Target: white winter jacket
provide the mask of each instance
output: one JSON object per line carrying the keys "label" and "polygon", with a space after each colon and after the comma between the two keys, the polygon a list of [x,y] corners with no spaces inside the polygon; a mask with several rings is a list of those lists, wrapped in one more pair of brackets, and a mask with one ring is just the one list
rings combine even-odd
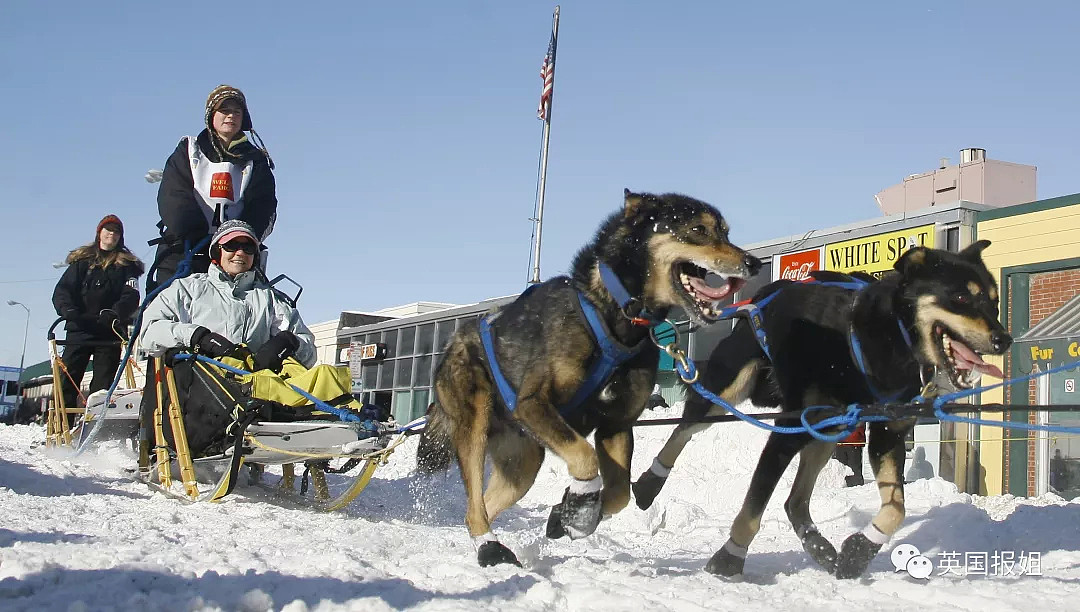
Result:
{"label": "white winter jacket", "polygon": [[198,273],[174,281],[153,299],[144,312],[139,344],[151,355],[160,356],[169,348],[191,345],[191,338],[198,327],[205,327],[235,343],[244,343],[254,352],[272,336],[282,331],[291,331],[301,343],[294,357],[308,368],[316,363],[316,354],[313,335],[303,322],[298,312],[264,282],[257,280],[253,270],[231,278],[216,264],[211,264],[208,273]]}

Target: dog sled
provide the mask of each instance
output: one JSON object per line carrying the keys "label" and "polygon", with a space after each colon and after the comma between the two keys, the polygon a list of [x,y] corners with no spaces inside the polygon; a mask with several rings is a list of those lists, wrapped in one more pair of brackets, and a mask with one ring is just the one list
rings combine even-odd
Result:
{"label": "dog sled", "polygon": [[[128,357],[123,363],[122,372],[126,388],[115,390],[110,397],[109,390],[98,390],[84,398],[83,407],[67,405],[62,390],[62,383],[65,377],[71,378],[57,351],[57,346],[119,346],[122,352],[128,341],[117,331],[117,340],[79,342],[56,339],[55,328],[65,319],[61,317],[54,321],[47,332],[51,365],[53,400],[46,414],[46,446],[78,448],[94,429],[100,429],[93,436],[100,439],[126,439],[134,440],[139,428],[139,404],[141,400],[141,392],[135,388],[134,361]],[[82,393],[72,379],[80,398]]]}
{"label": "dog sled", "polygon": [[[172,366],[155,357],[141,412],[142,427],[139,443],[139,479],[160,492],[192,502],[219,502],[235,490],[243,466],[248,466],[247,483],[324,512],[344,508],[366,488],[378,466],[386,464],[391,454],[421,420],[402,427],[373,407],[363,407],[359,412],[342,407],[354,402],[350,396],[341,396],[338,401],[324,402],[296,387],[292,388],[310,401],[299,406],[254,397],[251,391],[257,386],[252,373],[228,363],[198,355],[174,355]],[[277,484],[268,486],[266,466],[280,466],[281,476]],[[297,466],[304,471],[298,479]]]}

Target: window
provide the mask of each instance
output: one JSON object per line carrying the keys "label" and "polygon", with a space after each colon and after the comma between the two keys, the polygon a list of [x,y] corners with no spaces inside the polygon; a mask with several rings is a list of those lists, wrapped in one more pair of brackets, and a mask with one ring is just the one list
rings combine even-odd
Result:
{"label": "window", "polygon": [[435,323],[429,323],[418,327],[416,335],[416,354],[421,355],[430,354],[434,352],[434,341],[435,343],[434,333]]}
{"label": "window", "polygon": [[411,411],[411,391],[396,391],[393,393],[392,412],[394,419],[401,423],[409,422]]}
{"label": "window", "polygon": [[397,356],[410,356],[414,354],[414,347],[416,331],[416,327],[411,326],[399,329],[398,345],[397,346],[398,349]]}
{"label": "window", "polygon": [[417,418],[425,414],[428,406],[430,393],[430,389],[415,389],[412,394],[412,406],[409,420]]}
{"label": "window", "polygon": [[413,386],[418,387],[427,386],[431,384],[431,377],[432,355],[419,356],[415,359],[416,363],[416,368]]}
{"label": "window", "polygon": [[385,361],[379,365],[379,372],[377,388],[384,389],[388,389],[393,387],[394,367],[394,361]]}
{"label": "window", "polygon": [[398,329],[384,331],[382,334],[382,340],[386,345],[387,348],[386,353],[386,358],[391,358],[397,356],[397,347]]}
{"label": "window", "polygon": [[440,352],[444,351],[446,346],[449,342],[455,330],[455,320],[447,320],[437,322],[436,339],[436,351]]}
{"label": "window", "polygon": [[374,389],[377,387],[378,377],[378,371],[379,367],[378,364],[373,364],[362,367],[363,385],[364,390],[369,391]]}
{"label": "window", "polygon": [[959,252],[960,228],[958,227],[950,227],[945,230],[945,249],[951,252]]}
{"label": "window", "polygon": [[409,387],[411,382],[411,374],[413,359],[408,358],[399,359],[394,362],[394,368],[396,372],[395,376],[394,387],[398,388]]}

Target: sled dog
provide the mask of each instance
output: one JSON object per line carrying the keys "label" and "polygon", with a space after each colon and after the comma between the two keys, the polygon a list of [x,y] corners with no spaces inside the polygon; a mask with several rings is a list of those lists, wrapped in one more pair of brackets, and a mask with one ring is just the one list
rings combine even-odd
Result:
{"label": "sled dog", "polygon": [[[1013,340],[998,321],[998,287],[980,258],[989,241],[980,240],[957,254],[920,247],[907,251],[879,281],[868,276],[818,272],[810,283],[781,280],[764,287],[753,297],[755,302],[767,301],[761,309],[769,358],[755,337],[752,325],[744,318],[711,353],[701,383],[732,405],[748,399],[757,406],[799,411],[810,405],[837,407],[813,420],[842,413],[847,405],[911,401],[930,380],[942,391],[970,388],[981,373],[1002,377],[1000,369],[985,362],[980,354],[1003,354]],[[780,477],[796,453],[800,455],[798,470],[784,509],[804,548],[819,565],[842,578],[860,577],[873,557],[899,528],[905,514],[903,484],[906,435],[915,419],[869,423],[868,454],[881,498],[881,508],[866,529],[847,538],[839,551],[819,533],[809,513],[809,501],[818,475],[836,446],[805,435],[771,434],[762,452],[741,510],[733,522],[729,539],[705,566],[708,572],[730,577],[742,574],[747,550],[760,527],[760,519]],[[700,422],[679,425],[649,468],[633,485],[636,503],[643,509],[652,505],[676,459],[693,434],[709,426]],[[690,389],[683,415],[689,422],[724,410]],[[800,425],[797,419],[779,425]],[[862,289],[839,284],[843,280]]]}
{"label": "sled dog", "polygon": [[[513,302],[459,329],[448,345],[434,377],[435,400],[418,449],[418,467],[429,472],[446,467],[456,456],[467,495],[466,525],[476,547],[480,566],[519,562],[492,532],[491,522],[530,490],[548,448],[566,462],[572,482],[548,519],[548,537],[585,537],[594,531],[602,516],[616,513],[629,503],[633,424],[643,410],[654,385],[660,351],[650,340],[650,325],[665,318],[669,310],[681,307],[697,324],[713,323],[718,301],[738,290],[762,266],[758,259],[729,242],[729,226],[715,207],[680,194],[655,195],[625,191],[623,208],[606,218],[590,243],[575,256],[570,275],[556,277],[530,288]],[[484,489],[485,458],[491,459],[491,474]],[[595,433],[595,450],[584,438]],[[595,374],[606,362],[608,371]]]}

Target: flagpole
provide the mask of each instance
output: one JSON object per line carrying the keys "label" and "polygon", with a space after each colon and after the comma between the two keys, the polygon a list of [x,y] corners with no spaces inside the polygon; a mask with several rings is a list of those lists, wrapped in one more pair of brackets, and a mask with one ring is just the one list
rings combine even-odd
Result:
{"label": "flagpole", "polygon": [[532,258],[534,265],[531,278],[529,284],[540,283],[540,259],[542,232],[542,223],[546,184],[546,178],[553,93],[553,87],[555,56],[557,42],[560,7],[557,5],[554,10],[551,41],[549,51],[550,55],[552,88],[544,94],[543,107],[543,131],[539,181],[534,250]]}

